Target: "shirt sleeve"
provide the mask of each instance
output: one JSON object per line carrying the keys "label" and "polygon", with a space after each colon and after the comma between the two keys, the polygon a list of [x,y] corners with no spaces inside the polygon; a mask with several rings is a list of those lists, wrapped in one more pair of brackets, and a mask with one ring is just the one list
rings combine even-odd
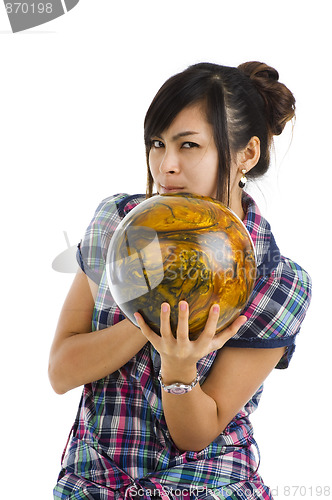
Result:
{"label": "shirt sleeve", "polygon": [[104,271],[107,253],[110,240],[115,230],[122,219],[122,214],[119,208],[121,201],[129,196],[125,194],[117,194],[104,199],[98,206],[81,242],[79,243],[76,256],[79,265],[83,272],[92,280],[99,285],[101,279]]}
{"label": "shirt sleeve", "polygon": [[258,278],[249,302],[242,312],[248,318],[246,323],[242,326],[234,337],[225,344],[231,347],[264,348],[286,347],[286,351],[276,367],[280,369],[287,368],[295,349],[295,339],[298,334],[310,303],[312,287],[311,279],[307,272],[289,258],[281,257],[279,265],[270,275]]}

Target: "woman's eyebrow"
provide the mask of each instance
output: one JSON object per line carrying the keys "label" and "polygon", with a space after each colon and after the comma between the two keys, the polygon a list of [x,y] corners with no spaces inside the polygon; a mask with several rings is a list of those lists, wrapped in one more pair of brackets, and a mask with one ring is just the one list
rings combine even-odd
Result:
{"label": "woman's eyebrow", "polygon": [[[196,131],[182,131],[184,132],[179,132],[179,133],[173,136],[172,136],[171,140],[174,142],[179,139],[179,138],[188,136],[192,135],[196,135],[200,133]],[[161,139],[162,140],[164,140],[164,138],[162,134],[158,134],[158,137],[157,135],[153,137],[157,137]]]}
{"label": "woman's eyebrow", "polygon": [[199,132],[191,131],[185,131],[177,134],[172,137],[172,141],[176,141],[178,139],[182,137],[199,134]]}
{"label": "woman's eyebrow", "polygon": [[[196,131],[182,131],[184,132],[180,132],[172,137],[171,140],[174,141],[178,140],[179,138],[188,136],[192,135],[196,135],[200,133]],[[165,140],[164,139],[162,135],[163,134],[159,134],[159,138],[163,140]]]}

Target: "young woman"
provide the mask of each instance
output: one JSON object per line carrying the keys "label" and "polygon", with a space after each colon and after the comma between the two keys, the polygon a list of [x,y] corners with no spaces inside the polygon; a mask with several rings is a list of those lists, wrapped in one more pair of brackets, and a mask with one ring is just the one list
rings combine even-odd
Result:
{"label": "young woman", "polygon": [[[138,328],[124,318],[111,296],[107,285],[105,263],[109,242],[118,224],[131,209],[146,198],[142,195],[114,195],[101,202],[78,248],[78,259],[81,269],[76,276],[62,309],[50,356],[49,375],[54,390],[60,394],[84,384],[82,397],[54,492],[54,498],[68,499],[169,498],[271,499],[271,492],[259,475],[250,415],[258,405],[264,380],[274,368],[287,368],[295,347],[294,342],[310,302],[311,284],[308,274],[293,261],[281,255],[267,221],[262,217],[256,204],[243,190],[247,178],[256,178],[267,172],[272,137],[281,133],[286,123],[294,117],[295,101],[291,92],[279,80],[277,71],[263,63],[251,62],[235,68],[204,63],[192,66],[168,80],[154,98],[145,118],[145,137],[148,171],[147,197],[152,196],[154,185],[157,193],[186,192],[217,198],[231,208],[242,220],[251,235],[256,251],[258,274],[254,290],[241,316],[222,332],[215,334],[219,308],[212,305],[204,330],[195,342],[188,339],[188,303],[180,301],[176,339],[170,332],[170,306],[165,302],[160,309],[161,337],[152,332],[137,312]],[[174,394],[171,386],[178,382],[186,386],[184,394]]]}

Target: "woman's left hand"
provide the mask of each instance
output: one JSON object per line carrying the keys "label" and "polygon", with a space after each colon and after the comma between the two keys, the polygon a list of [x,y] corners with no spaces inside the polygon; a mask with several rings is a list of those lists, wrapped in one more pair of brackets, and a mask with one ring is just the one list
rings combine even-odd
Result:
{"label": "woman's left hand", "polygon": [[216,330],[219,317],[219,305],[212,305],[204,328],[198,339],[194,341],[189,340],[189,307],[187,302],[181,300],[179,307],[177,330],[176,338],[173,336],[170,324],[170,307],[168,303],[161,304],[160,327],[160,336],[155,333],[145,322],[143,318],[139,313],[135,313],[136,320],[143,334],[151,343],[160,354],[163,365],[172,366],[176,370],[187,367],[192,366],[200,359],[211,352],[220,349],[229,339],[233,337],[246,320],[246,316],[240,316],[229,326],[220,332],[216,334]]}

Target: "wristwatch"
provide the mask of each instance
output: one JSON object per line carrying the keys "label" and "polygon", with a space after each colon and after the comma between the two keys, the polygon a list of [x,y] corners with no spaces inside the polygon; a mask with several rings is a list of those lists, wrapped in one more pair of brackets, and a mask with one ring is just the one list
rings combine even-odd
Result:
{"label": "wristwatch", "polygon": [[169,393],[173,394],[178,395],[184,394],[190,391],[196,386],[200,379],[198,372],[197,371],[196,377],[191,384],[187,385],[180,382],[176,382],[173,384],[166,386],[163,382],[162,377],[160,372],[158,378],[158,379],[161,385],[162,389]]}

